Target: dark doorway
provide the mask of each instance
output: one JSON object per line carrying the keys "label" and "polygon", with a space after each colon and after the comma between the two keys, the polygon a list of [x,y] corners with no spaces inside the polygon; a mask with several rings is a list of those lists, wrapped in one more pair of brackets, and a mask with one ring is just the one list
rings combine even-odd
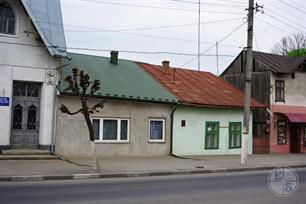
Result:
{"label": "dark doorway", "polygon": [[297,124],[291,124],[290,128],[291,140],[291,148],[290,146],[291,150],[291,153],[301,153],[300,145],[301,141],[301,125]]}

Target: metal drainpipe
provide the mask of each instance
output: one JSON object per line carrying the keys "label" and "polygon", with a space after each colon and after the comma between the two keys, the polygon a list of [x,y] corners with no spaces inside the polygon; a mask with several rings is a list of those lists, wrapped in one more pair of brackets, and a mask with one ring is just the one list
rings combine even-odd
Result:
{"label": "metal drainpipe", "polygon": [[[56,123],[57,113],[56,115],[57,109],[57,86],[56,88],[58,81],[58,74],[56,71],[55,76],[55,81],[56,85],[54,87],[54,93],[53,104],[52,121],[52,138],[51,143],[50,154],[55,154],[55,150],[56,136]],[[60,72],[62,68],[68,66],[71,62],[72,58],[68,57],[60,57],[68,60],[68,63],[67,63],[56,68],[57,71],[59,68]]]}
{"label": "metal drainpipe", "polygon": [[173,116],[176,110],[177,110],[177,106],[175,106],[172,111],[171,116],[171,130],[170,135],[171,139],[170,148],[170,154],[173,156],[177,156],[173,154],[173,124],[174,126],[173,121]]}

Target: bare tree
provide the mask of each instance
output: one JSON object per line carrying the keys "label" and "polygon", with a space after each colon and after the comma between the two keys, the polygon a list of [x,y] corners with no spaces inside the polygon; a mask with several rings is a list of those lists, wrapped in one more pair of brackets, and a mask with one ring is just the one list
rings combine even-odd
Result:
{"label": "bare tree", "polygon": [[283,37],[280,41],[275,44],[272,50],[272,53],[281,55],[286,56],[288,55],[288,53],[293,51],[306,49],[306,33],[296,33],[294,34],[289,36]]}
{"label": "bare tree", "polygon": [[64,91],[71,91],[74,95],[78,96],[81,102],[81,108],[75,112],[71,112],[65,104],[61,104],[60,111],[63,113],[70,115],[75,115],[79,113],[82,113],[86,122],[89,132],[89,138],[92,150],[93,158],[93,163],[95,171],[99,171],[99,167],[97,159],[95,144],[95,139],[93,126],[90,117],[90,115],[94,113],[100,111],[97,109],[103,109],[105,100],[103,100],[89,107],[88,100],[93,97],[95,93],[99,90],[101,85],[99,80],[95,80],[91,83],[89,75],[84,73],[84,71],[77,69],[79,68],[74,68],[71,75],[66,76],[64,80],[68,83],[68,87]]}

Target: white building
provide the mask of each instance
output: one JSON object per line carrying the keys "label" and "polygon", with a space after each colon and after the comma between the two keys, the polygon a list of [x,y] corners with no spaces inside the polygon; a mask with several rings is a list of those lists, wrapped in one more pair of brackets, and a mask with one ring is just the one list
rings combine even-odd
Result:
{"label": "white building", "polygon": [[1,126],[0,131],[0,149],[19,148],[30,148],[49,149],[54,142],[55,98],[57,75],[57,71],[61,66],[61,58],[66,58],[65,47],[65,42],[60,4],[60,0],[0,0],[0,122]]}

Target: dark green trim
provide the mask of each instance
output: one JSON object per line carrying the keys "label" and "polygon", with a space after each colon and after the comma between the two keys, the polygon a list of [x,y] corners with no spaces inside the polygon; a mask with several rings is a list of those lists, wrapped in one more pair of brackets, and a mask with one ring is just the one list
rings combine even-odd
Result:
{"label": "dark green trim", "polygon": [[[242,122],[229,122],[229,149],[238,149],[242,147]],[[240,146],[231,146],[232,134],[234,133],[239,133],[240,135]],[[237,131],[232,131],[232,128],[230,128],[234,125],[238,125],[237,124],[240,126],[240,130],[239,132]]]}
{"label": "dark green trim", "polygon": [[[220,122],[212,121],[207,121],[205,124],[205,149],[210,150],[215,150],[219,149],[219,136]],[[210,132],[216,134],[217,140],[217,147],[208,147],[208,145],[206,144],[208,144],[207,139],[208,141],[207,132],[208,134],[208,125],[217,125],[217,130],[215,131],[209,131]]]}

